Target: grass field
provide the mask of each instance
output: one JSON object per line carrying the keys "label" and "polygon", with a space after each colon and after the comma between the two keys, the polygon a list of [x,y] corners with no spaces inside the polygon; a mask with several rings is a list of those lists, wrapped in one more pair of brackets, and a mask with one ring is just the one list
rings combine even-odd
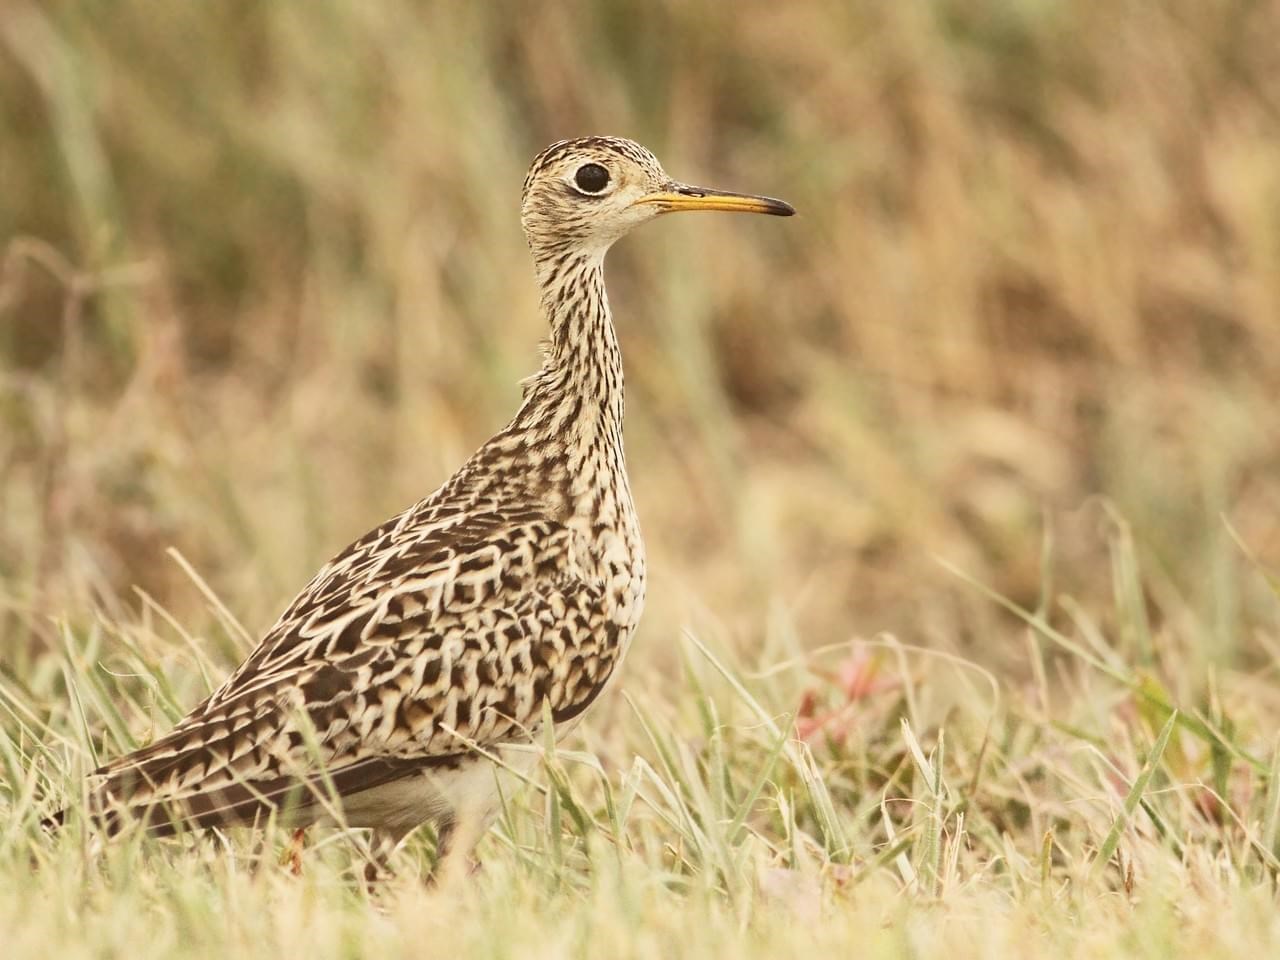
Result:
{"label": "grass field", "polygon": [[[4,2],[0,23],[0,956],[242,957],[1242,957],[1274,954],[1280,930],[1280,5],[1252,0],[1083,3],[993,0],[539,4]],[[651,147],[677,178],[785,197],[802,212],[792,221],[675,217],[626,240],[610,258],[610,287],[628,371],[628,461],[651,559],[648,609],[620,687],[545,762],[481,846],[482,872],[427,888],[431,837],[414,837],[385,890],[364,891],[362,837],[316,833],[297,877],[285,863],[286,834],[124,838],[97,853],[76,823],[57,840],[41,834],[39,817],[79,796],[85,770],[163,731],[227,672],[321,562],[350,540],[432,489],[513,412],[543,329],[517,211],[525,164],[548,141],[588,132],[631,136]]]}

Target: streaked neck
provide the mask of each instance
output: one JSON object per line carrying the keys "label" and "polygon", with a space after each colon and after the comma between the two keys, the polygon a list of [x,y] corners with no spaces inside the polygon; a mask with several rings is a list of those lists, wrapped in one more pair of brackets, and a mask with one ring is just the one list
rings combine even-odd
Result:
{"label": "streaked neck", "polygon": [[526,382],[526,398],[512,425],[538,436],[541,441],[564,445],[573,460],[582,458],[590,448],[616,453],[617,465],[621,466],[624,407],[624,385],[621,355],[608,304],[603,275],[604,250],[567,252],[536,259],[542,306],[550,328],[541,370]]}

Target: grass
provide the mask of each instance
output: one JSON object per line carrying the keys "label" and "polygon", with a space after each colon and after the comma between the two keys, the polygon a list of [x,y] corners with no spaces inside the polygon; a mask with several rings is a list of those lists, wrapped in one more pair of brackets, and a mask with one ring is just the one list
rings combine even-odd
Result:
{"label": "grass", "polygon": [[[1280,431],[1280,283],[1280,16],[1272,4],[998,2],[743,4],[448,5],[47,3],[7,0],[0,14],[0,910],[6,956],[684,955],[1245,956],[1274,952],[1280,841]],[[803,215],[788,222],[672,218],[619,246],[609,277],[628,369],[628,453],[652,568],[648,610],[621,688],[544,761],[483,844],[479,876],[427,890],[431,838],[418,836],[399,857],[399,878],[372,899],[360,886],[361,837],[317,834],[300,878],[282,864],[287,835],[123,839],[95,854],[76,827],[54,842],[36,824],[56,803],[76,804],[83,771],[165,729],[226,673],[316,567],[345,542],[434,487],[513,410],[542,332],[515,209],[525,162],[550,139],[585,132],[629,134],[653,147],[677,177],[786,197]]]}
{"label": "grass", "polygon": [[1208,702],[1179,709],[1158,679],[1130,668],[1096,623],[1082,617],[1070,638],[1027,610],[1025,642],[1038,680],[1019,692],[971,661],[888,637],[799,653],[749,670],[710,636],[668,637],[679,656],[678,681],[654,670],[634,670],[625,694],[598,710],[582,743],[541,745],[543,770],[510,804],[482,848],[483,872],[436,889],[421,885],[431,861],[430,837],[417,838],[397,859],[398,878],[372,897],[358,880],[365,856],[360,836],[321,834],[296,878],[285,865],[288,832],[187,837],[166,843],[130,835],[95,853],[76,825],[53,842],[36,825],[52,798],[75,805],[78,777],[99,755],[119,752],[172,721],[220,670],[202,645],[183,641],[180,624],[152,603],[123,623],[103,619],[81,632],[64,625],[62,656],[0,691],[9,733],[1,743],[7,813],[0,868],[13,882],[0,902],[17,956],[106,952],[145,956],[294,952],[328,956],[433,950],[485,954],[801,954],[853,946],[890,957],[945,945],[963,955],[1164,956],[1262,951],[1277,936],[1274,901],[1280,850],[1280,743],[1266,726],[1278,704],[1264,677],[1217,673]]}

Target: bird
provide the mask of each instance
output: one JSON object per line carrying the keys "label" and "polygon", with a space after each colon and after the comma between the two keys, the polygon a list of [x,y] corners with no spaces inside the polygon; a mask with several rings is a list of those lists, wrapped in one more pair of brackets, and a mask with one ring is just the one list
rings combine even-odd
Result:
{"label": "bird", "polygon": [[[557,141],[536,156],[523,183],[521,217],[549,330],[539,371],[525,380],[519,411],[436,491],[351,543],[318,571],[230,676],[165,735],[92,771],[83,787],[89,823],[110,837],[134,822],[157,837],[203,828],[287,823],[299,831],[313,824],[372,829],[367,875],[373,878],[411,831],[428,822],[436,827],[438,870],[445,857],[468,857],[502,805],[502,775],[529,771],[538,737],[567,735],[617,677],[644,607],[647,564],[624,458],[624,369],[604,284],[604,257],[614,242],[641,224],[672,211],[724,211],[789,216],[796,210],[782,200],[691,186],[671,179],[651,151],[628,139],[594,136]],[[48,820],[54,829],[69,817],[64,809]]]}

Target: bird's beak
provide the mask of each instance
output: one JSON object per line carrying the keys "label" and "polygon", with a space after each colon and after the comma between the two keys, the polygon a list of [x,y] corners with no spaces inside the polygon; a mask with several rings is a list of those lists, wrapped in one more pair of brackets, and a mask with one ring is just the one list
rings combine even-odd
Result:
{"label": "bird's beak", "polygon": [[696,211],[723,211],[765,214],[779,216],[792,216],[797,212],[791,205],[781,200],[766,197],[729,192],[671,182],[665,189],[642,197],[635,203],[655,205],[661,212]]}

